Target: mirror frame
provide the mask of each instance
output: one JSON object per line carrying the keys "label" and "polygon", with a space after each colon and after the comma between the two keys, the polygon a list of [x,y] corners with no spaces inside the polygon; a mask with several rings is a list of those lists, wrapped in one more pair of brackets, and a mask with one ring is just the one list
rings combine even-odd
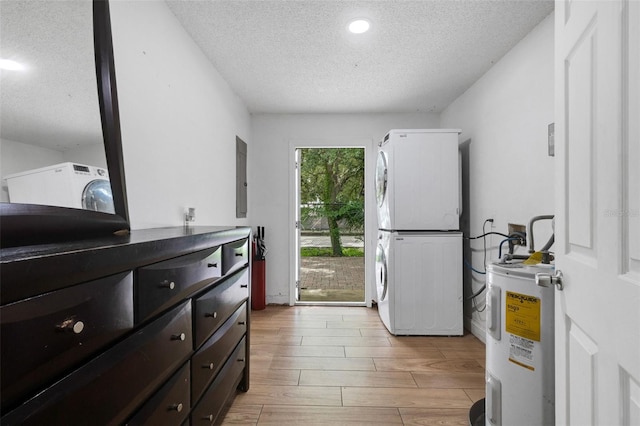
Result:
{"label": "mirror frame", "polygon": [[117,234],[128,234],[130,229],[128,211],[120,126],[110,15],[108,0],[93,0],[93,20],[94,48],[99,102],[105,151],[115,210],[115,214],[110,214],[79,209],[28,204],[0,203],[0,248],[78,240]]}

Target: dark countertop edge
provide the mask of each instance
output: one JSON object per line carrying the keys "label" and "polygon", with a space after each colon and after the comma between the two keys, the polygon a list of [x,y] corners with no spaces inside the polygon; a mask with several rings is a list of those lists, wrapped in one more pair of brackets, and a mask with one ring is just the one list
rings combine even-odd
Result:
{"label": "dark countertop edge", "polygon": [[[178,227],[147,229],[133,231],[128,235],[57,244],[8,248],[0,250],[2,260],[0,264],[0,306],[98,278],[114,274],[200,250],[246,238],[250,235],[250,227],[239,226],[237,227]],[[95,256],[99,250],[101,256]]]}
{"label": "dark countertop edge", "polygon": [[124,235],[117,235],[58,243],[12,247],[0,249],[0,265],[7,263],[49,256],[56,256],[91,250],[97,250],[132,244],[139,244],[147,242],[200,235],[242,229],[246,227],[206,227],[169,227],[134,230]]}

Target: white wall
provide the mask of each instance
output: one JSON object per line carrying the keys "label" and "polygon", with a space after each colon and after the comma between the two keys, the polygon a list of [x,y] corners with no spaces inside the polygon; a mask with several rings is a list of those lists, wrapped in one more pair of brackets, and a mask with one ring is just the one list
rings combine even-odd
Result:
{"label": "white wall", "polygon": [[[553,73],[554,31],[552,14],[543,21],[469,89],[449,106],[441,115],[441,127],[462,129],[461,141],[469,140],[470,212],[470,232],[475,235],[481,235],[483,222],[488,218],[494,218],[494,231],[507,233],[507,223],[526,224],[532,216],[554,213],[554,159],[547,155],[547,126],[554,121],[554,77]],[[484,313],[476,312],[468,302],[465,311],[467,323],[475,334],[484,339]],[[547,240],[551,233],[550,223],[540,222],[535,226],[536,248],[540,248]],[[482,239],[472,242],[473,251],[472,262],[477,269],[483,269]],[[480,280],[466,284],[465,294],[479,289],[484,282],[484,276],[473,274]],[[489,245],[494,248],[489,254],[490,260],[498,259],[496,247],[502,238],[493,236]],[[484,308],[484,294],[477,299],[479,308]],[[518,254],[526,254],[526,250],[519,250]]]}
{"label": "white wall", "polygon": [[0,202],[9,202],[7,186],[4,176],[24,171],[43,167],[59,163],[66,161],[63,153],[59,151],[5,139],[0,139],[0,177],[2,180],[0,198]]}
{"label": "white wall", "polygon": [[[324,144],[345,145],[353,141],[359,145],[368,142],[367,153],[367,183],[373,184],[377,142],[392,128],[434,128],[439,126],[438,114],[415,114],[295,114],[291,115],[269,114],[257,114],[252,116],[252,133],[254,140],[249,149],[249,168],[251,172],[249,187],[252,191],[249,206],[252,225],[266,226],[266,242],[268,247],[266,287],[267,303],[286,304],[290,302],[291,265],[293,221],[291,202],[292,190],[290,186],[293,180],[291,163],[293,146],[299,144],[320,146]],[[372,208],[367,213],[366,219],[369,243],[365,251],[371,256],[375,254],[376,222],[376,211]],[[373,190],[367,193],[369,205],[375,206]],[[374,291],[373,273],[368,287]]]}
{"label": "white wall", "polygon": [[187,207],[196,207],[196,225],[247,225],[248,219],[235,219],[235,135],[247,142],[251,156],[250,116],[247,109],[188,35],[163,1],[110,1],[116,72],[119,100],[124,161],[129,209],[132,229],[183,225],[183,213]]}
{"label": "white wall", "polygon": [[92,145],[70,149],[71,150],[64,151],[64,155],[65,161],[73,162],[98,167],[107,168],[105,149],[103,144],[96,145]]}
{"label": "white wall", "polygon": [[[375,159],[375,143],[391,128],[463,128],[462,140],[470,139],[470,226],[472,234],[480,234],[483,220],[492,216],[496,231],[506,231],[507,222],[526,224],[531,216],[553,212],[553,160],[546,155],[547,125],[553,121],[553,18],[549,17],[439,116],[435,114],[338,114],[249,115],[246,108],[189,37],[163,2],[111,1],[114,46],[120,105],[124,156],[131,224],[134,229],[182,224],[182,213],[187,206],[197,208],[197,225],[261,225],[266,227],[268,244],[267,303],[289,303],[291,260],[291,147],[295,140],[345,144],[349,140],[370,141],[369,162],[371,181]],[[235,219],[235,135],[248,142],[249,219]],[[467,306],[467,313],[480,335],[484,326],[483,314],[471,313]],[[481,267],[482,254],[476,251],[472,259],[473,265]],[[367,220],[375,225],[375,211],[370,211]],[[539,243],[548,237],[540,232]],[[495,237],[490,245],[494,246],[500,241]],[[374,230],[368,238],[374,243]]]}

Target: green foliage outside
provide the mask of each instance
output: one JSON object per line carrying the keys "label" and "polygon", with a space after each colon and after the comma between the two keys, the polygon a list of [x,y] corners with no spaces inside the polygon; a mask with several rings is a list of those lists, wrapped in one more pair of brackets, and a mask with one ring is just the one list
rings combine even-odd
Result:
{"label": "green foliage outside", "polygon": [[[332,248],[318,247],[302,247],[300,253],[302,257],[329,257],[333,256]],[[342,249],[342,256],[347,257],[364,257],[364,250],[361,248],[357,248],[347,247]]]}
{"label": "green foliage outside", "polygon": [[331,245],[331,256],[344,256],[340,238],[340,224],[344,230],[362,230],[364,225],[364,148],[305,148],[301,150],[301,164],[300,168],[301,186],[301,204],[306,205],[301,211],[302,219],[310,217],[325,217],[328,223]]}

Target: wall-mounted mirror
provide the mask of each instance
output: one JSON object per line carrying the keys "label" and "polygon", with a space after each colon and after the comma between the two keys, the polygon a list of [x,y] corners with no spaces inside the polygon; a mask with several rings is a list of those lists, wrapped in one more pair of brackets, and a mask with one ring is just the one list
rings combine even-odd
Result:
{"label": "wall-mounted mirror", "polygon": [[104,0],[31,1],[19,0],[2,0],[0,19],[0,39],[2,60],[0,102],[0,188],[1,237],[3,247],[92,237],[128,229],[128,222],[108,2]]}

